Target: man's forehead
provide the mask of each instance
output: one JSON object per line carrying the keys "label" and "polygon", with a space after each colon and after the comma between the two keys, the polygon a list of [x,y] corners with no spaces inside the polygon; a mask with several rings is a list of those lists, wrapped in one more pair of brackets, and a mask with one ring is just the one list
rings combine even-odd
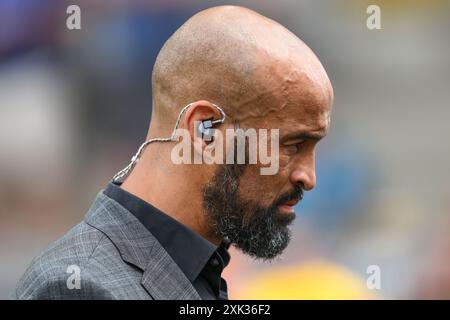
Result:
{"label": "man's forehead", "polygon": [[333,89],[326,73],[318,61],[306,68],[297,66],[291,61],[275,61],[272,59],[268,59],[268,64],[258,70],[259,78],[252,92],[247,92],[246,96],[242,98],[236,120],[239,122],[248,120],[251,122],[255,121],[262,122],[266,120],[283,123],[288,119],[292,119],[298,122],[321,122],[318,126],[329,128],[330,111],[333,100]]}
{"label": "man's forehead", "polygon": [[296,101],[292,100],[283,104],[271,104],[265,111],[268,113],[263,114],[256,112],[254,108],[248,115],[243,124],[244,127],[250,127],[272,129],[279,129],[280,137],[297,133],[308,133],[318,139],[325,136],[329,130],[331,123],[331,105],[324,101],[320,102],[316,100],[307,98],[308,99],[301,99]]}
{"label": "man's forehead", "polygon": [[257,94],[249,96],[240,106],[239,111],[235,118],[238,122],[251,121],[278,121],[282,122],[289,118],[302,121],[309,120],[315,120],[326,121],[322,119],[329,119],[331,110],[332,97],[326,88],[322,88],[298,82],[276,83],[272,88],[266,88]]}
{"label": "man's forehead", "polygon": [[321,110],[320,112],[305,114],[299,117],[286,118],[284,121],[280,121],[278,124],[273,124],[276,126],[278,125],[280,130],[280,137],[284,139],[296,138],[300,138],[304,135],[304,138],[316,139],[317,140],[322,138],[326,136],[330,128],[331,122],[331,114],[330,110]]}
{"label": "man's forehead", "polygon": [[283,122],[289,123],[290,122],[303,123],[311,126],[316,127],[322,131],[326,131],[329,126],[331,118],[331,114],[332,102],[327,92],[321,88],[313,87],[312,86],[308,88],[303,87],[301,91],[294,87],[287,91],[288,98],[284,101],[288,101],[286,103],[280,104],[279,109],[278,118]]}

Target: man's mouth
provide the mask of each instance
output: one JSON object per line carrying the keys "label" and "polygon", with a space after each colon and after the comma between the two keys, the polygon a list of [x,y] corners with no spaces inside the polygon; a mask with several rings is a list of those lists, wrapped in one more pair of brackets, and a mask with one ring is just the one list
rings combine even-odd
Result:
{"label": "man's mouth", "polygon": [[280,210],[286,212],[291,213],[295,213],[294,208],[294,207],[300,200],[300,198],[294,198],[279,205]]}
{"label": "man's mouth", "polygon": [[298,204],[303,198],[303,190],[301,189],[297,189],[283,196],[283,200],[279,201],[278,209],[283,213],[291,215],[295,214],[294,206]]}

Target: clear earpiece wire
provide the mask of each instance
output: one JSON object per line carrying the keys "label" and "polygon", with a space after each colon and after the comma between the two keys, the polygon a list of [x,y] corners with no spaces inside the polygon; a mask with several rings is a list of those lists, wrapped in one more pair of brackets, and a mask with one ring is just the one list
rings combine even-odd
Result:
{"label": "clear earpiece wire", "polygon": [[[118,181],[123,178],[127,176],[139,160],[145,147],[150,144],[154,142],[164,142],[177,141],[177,137],[176,134],[179,124],[184,113],[193,103],[190,103],[184,107],[180,112],[171,135],[170,137],[166,138],[158,138],[158,137],[148,140],[141,144],[135,155],[131,158],[131,162],[124,168],[115,174],[112,179],[114,181]],[[213,104],[214,107],[218,109],[222,116],[221,119],[214,120],[211,122],[215,124],[219,123],[223,123],[226,119],[226,115],[224,111],[217,105]]]}

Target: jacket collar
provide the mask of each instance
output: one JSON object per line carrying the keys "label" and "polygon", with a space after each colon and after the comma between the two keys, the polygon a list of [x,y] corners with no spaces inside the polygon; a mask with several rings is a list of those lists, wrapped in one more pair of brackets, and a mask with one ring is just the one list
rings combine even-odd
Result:
{"label": "jacket collar", "polygon": [[115,201],[103,194],[103,189],[98,194],[87,214],[84,220],[88,224],[104,233],[118,249],[123,260],[134,265],[143,271],[143,275],[141,283],[148,293],[155,299],[201,299],[191,283],[170,256],[156,239],[130,212]]}

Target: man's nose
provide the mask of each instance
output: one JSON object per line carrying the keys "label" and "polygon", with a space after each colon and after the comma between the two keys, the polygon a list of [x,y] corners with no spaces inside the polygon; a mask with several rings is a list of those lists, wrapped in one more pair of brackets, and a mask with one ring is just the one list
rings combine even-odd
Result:
{"label": "man's nose", "polygon": [[314,157],[309,161],[303,161],[297,164],[293,169],[290,175],[290,179],[292,184],[297,185],[301,187],[307,191],[311,190],[315,187],[316,183],[315,167],[314,162]]}

